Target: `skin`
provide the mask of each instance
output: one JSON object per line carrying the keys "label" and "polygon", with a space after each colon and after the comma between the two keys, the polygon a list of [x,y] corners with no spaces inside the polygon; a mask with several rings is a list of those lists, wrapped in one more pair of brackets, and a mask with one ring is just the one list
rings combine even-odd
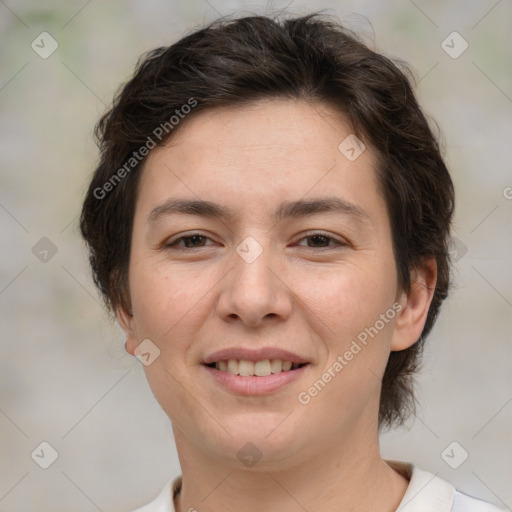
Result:
{"label": "skin", "polygon": [[[184,482],[176,503],[176,510],[222,511],[394,511],[398,506],[409,482],[380,458],[377,421],[381,380],[391,350],[404,350],[420,337],[437,280],[435,262],[429,259],[414,275],[415,282],[409,295],[398,288],[388,213],[377,183],[374,154],[369,147],[352,163],[337,148],[352,131],[347,121],[327,105],[285,100],[265,100],[246,106],[200,113],[185,120],[167,144],[152,151],[145,162],[136,206],[129,271],[131,313],[119,307],[117,315],[127,337],[126,350],[132,355],[142,340],[149,339],[160,349],[160,355],[144,369],[153,393],[172,422]],[[310,363],[299,379],[266,396],[240,396],[219,386],[200,362],[215,350],[236,346],[251,348],[277,346],[306,357]],[[356,339],[397,301],[403,309],[305,406],[298,402],[297,395],[311,386]],[[335,196],[364,210],[364,218],[331,211],[275,221],[272,214],[280,202]],[[162,214],[153,222],[147,221],[152,210],[170,198],[209,200],[229,207],[235,216],[229,220],[186,214]],[[264,252],[249,264],[235,250],[248,235],[256,239]],[[253,467],[246,467],[237,457],[237,452],[250,441],[263,456]],[[165,246],[195,232],[208,238],[177,242],[179,246]],[[333,239],[307,238],[318,232]]]}

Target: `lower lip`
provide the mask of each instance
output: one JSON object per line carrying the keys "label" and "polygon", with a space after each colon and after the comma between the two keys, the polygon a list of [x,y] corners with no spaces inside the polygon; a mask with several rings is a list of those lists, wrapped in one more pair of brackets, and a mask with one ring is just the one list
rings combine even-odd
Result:
{"label": "lower lip", "polygon": [[287,371],[262,377],[254,376],[245,376],[235,375],[204,365],[204,367],[216,381],[229,390],[242,395],[262,395],[269,394],[290,383],[298,379],[304,372],[309,365],[307,364],[294,370]]}

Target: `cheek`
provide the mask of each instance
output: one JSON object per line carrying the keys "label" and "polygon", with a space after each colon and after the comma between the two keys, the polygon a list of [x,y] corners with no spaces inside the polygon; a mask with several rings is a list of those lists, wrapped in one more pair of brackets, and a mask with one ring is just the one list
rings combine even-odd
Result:
{"label": "cheek", "polygon": [[296,276],[296,282],[300,284],[298,294],[325,324],[326,330],[334,339],[338,333],[342,341],[347,335],[356,336],[361,330],[374,324],[380,315],[392,306],[396,292],[396,285],[394,281],[394,271],[386,270],[386,266],[378,261],[371,261],[369,257],[364,261],[344,264],[325,272],[302,273]]}
{"label": "cheek", "polygon": [[149,258],[137,265],[133,265],[130,274],[130,288],[134,313],[137,319],[137,326],[140,334],[147,337],[166,338],[184,317],[192,315],[194,310],[201,307],[201,299],[207,286],[205,282],[208,278],[203,275],[180,271],[177,267],[171,270],[161,263],[151,263]]}
{"label": "cheek", "polygon": [[318,314],[309,316],[318,326],[314,328],[321,335],[327,354],[323,367],[318,369],[317,378],[322,378],[322,372],[329,383],[315,402],[320,411],[335,403],[340,405],[340,411],[351,411],[356,415],[361,413],[371,396],[376,401],[380,390],[380,379],[384,372],[389,355],[391,338],[393,332],[396,314],[392,307],[395,300],[396,288],[394,270],[389,272],[389,262],[368,257],[364,262],[344,266],[335,270],[330,275],[316,276],[315,282],[304,282],[304,288],[314,285],[317,292],[310,298],[309,307]]}
{"label": "cheek", "polygon": [[202,325],[207,297],[204,292],[210,288],[204,281],[209,277],[203,273],[201,277],[190,272],[181,272],[175,268],[170,271],[169,267],[161,263],[153,263],[147,258],[131,268],[130,279],[132,302],[137,328],[137,333],[139,340],[147,338],[157,345],[161,355],[153,362],[144,368],[147,381],[155,397],[163,409],[175,420],[188,417],[194,418],[198,415],[197,404],[190,400],[188,378],[189,366],[194,363],[188,359],[194,332]]}

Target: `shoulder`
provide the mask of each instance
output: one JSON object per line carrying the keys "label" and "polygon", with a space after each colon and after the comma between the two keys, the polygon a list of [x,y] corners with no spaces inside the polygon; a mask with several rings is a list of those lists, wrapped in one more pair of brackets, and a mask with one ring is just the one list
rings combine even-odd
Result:
{"label": "shoulder", "polygon": [[[413,464],[395,461],[385,461],[391,466],[405,476],[409,481],[409,486],[396,512],[423,512],[427,511],[444,512],[507,512],[505,508],[499,507],[489,502],[476,498],[456,489],[452,485],[433,474],[423,470]],[[150,503],[132,512],[175,512],[173,501],[174,497],[181,487],[181,475],[167,482],[157,497]]]}
{"label": "shoulder", "polygon": [[457,489],[451,484],[440,478],[435,474],[423,470],[411,463],[395,461],[385,461],[392,467],[410,481],[406,492],[396,512],[496,512],[502,512],[506,510],[488,502],[469,495]]}
{"label": "shoulder", "polygon": [[456,490],[453,503],[452,510],[451,512],[504,512],[507,510],[505,508],[499,507],[493,504],[471,496],[464,493],[462,491]]}

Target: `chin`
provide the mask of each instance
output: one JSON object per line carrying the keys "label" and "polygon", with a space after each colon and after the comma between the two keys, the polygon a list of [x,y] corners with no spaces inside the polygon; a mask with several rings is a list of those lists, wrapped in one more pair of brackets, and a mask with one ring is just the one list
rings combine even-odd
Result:
{"label": "chin", "polygon": [[[307,433],[308,429],[300,429],[291,421],[287,424],[290,418],[286,418],[286,414],[267,413],[269,414],[239,414],[230,421],[224,422],[223,426],[226,430],[216,424],[217,435],[205,437],[211,449],[217,456],[227,460],[239,469],[241,464],[249,469],[262,470],[281,470],[294,464],[294,459],[298,459],[305,446],[311,445],[312,441],[298,436],[302,431]],[[201,437],[208,435],[202,432]]]}

